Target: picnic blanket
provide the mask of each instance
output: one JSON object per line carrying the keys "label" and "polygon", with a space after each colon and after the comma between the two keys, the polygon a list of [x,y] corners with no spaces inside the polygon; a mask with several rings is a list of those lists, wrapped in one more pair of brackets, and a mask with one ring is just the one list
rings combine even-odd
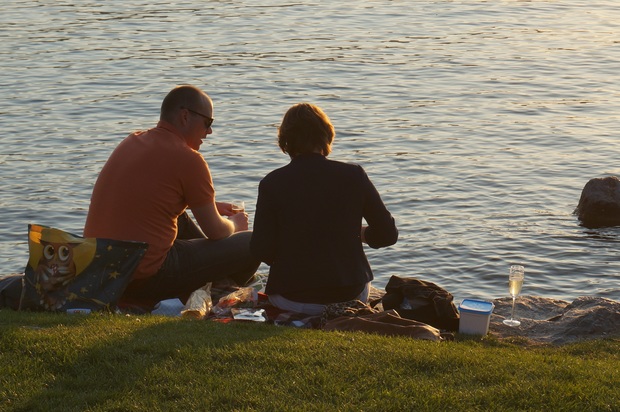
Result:
{"label": "picnic blanket", "polygon": [[[270,304],[267,294],[263,293],[266,277],[258,280],[253,284],[245,287],[237,287],[231,284],[209,285],[195,292],[185,305],[176,309],[181,316],[196,318],[225,323],[236,321],[256,321],[285,326],[333,331],[359,331],[394,336],[407,336],[413,338],[440,341],[453,338],[452,335],[425,323],[401,317],[396,310],[384,311],[380,304],[381,299],[376,297],[382,293],[376,289],[372,291],[372,305],[356,300],[328,305],[320,316],[314,316],[282,310]],[[204,304],[198,298],[205,299]],[[197,316],[198,312],[203,316]]]}

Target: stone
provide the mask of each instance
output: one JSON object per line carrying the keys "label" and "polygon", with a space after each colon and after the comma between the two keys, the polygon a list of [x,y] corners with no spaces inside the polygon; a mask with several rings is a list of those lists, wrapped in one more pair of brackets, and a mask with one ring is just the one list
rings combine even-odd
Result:
{"label": "stone", "polygon": [[516,301],[515,312],[515,319],[521,321],[521,325],[517,327],[511,327],[503,324],[503,320],[510,317],[512,298],[508,297],[494,300],[495,308],[491,318],[490,327],[490,333],[501,340],[513,338],[523,339],[531,343],[559,345],[593,339],[620,339],[620,302],[604,298],[584,296],[578,298],[571,303],[564,301],[534,296],[519,296]]}
{"label": "stone", "polygon": [[591,179],[584,187],[577,207],[574,212],[583,225],[590,228],[612,226],[616,226],[620,225],[620,180],[615,176],[607,176],[609,177]]}

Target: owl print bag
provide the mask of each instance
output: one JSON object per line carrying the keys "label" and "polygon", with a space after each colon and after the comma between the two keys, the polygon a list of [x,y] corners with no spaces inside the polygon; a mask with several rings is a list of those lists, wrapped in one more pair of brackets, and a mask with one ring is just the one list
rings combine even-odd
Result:
{"label": "owl print bag", "polygon": [[63,312],[72,309],[105,310],[111,311],[116,307],[116,303],[128,284],[134,271],[147,249],[147,243],[94,238],[83,238],[55,228],[31,224],[28,231],[29,259],[25,271],[23,293],[20,305],[22,309],[57,311]]}

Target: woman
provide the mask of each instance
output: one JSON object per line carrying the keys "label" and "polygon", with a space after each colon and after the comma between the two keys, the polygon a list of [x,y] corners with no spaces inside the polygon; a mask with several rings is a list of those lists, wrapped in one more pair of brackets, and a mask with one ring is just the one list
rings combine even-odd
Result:
{"label": "woman", "polygon": [[[251,246],[252,254],[270,266],[266,290],[271,303],[280,309],[313,315],[321,314],[325,305],[357,299],[364,302],[368,300],[369,288],[373,275],[363,249],[363,241],[373,248],[388,247],[397,241],[398,233],[394,220],[382,201],[377,191],[361,166],[328,160],[335,132],[327,115],[317,106],[305,102],[289,108],[278,130],[278,144],[282,151],[291,157],[290,164],[269,173],[260,183]],[[367,222],[367,226],[362,226],[362,218]]]}

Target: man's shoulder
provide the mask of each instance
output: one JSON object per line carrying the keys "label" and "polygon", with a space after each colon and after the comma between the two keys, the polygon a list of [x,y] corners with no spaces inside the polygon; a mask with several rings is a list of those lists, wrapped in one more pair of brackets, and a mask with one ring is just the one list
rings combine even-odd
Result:
{"label": "man's shoulder", "polygon": [[188,146],[179,136],[169,130],[159,127],[147,130],[135,132],[131,135],[136,139],[150,141],[153,148],[166,151],[171,155],[178,155],[197,158],[203,158],[202,154]]}
{"label": "man's shoulder", "polygon": [[173,166],[177,171],[184,170],[191,170],[191,173],[208,168],[207,162],[201,153],[191,148],[173,134],[164,129],[157,128],[144,131],[139,131],[132,133],[124,139],[116,150],[118,156],[127,157],[134,159],[139,152],[143,160],[156,163],[156,165],[165,169]]}

